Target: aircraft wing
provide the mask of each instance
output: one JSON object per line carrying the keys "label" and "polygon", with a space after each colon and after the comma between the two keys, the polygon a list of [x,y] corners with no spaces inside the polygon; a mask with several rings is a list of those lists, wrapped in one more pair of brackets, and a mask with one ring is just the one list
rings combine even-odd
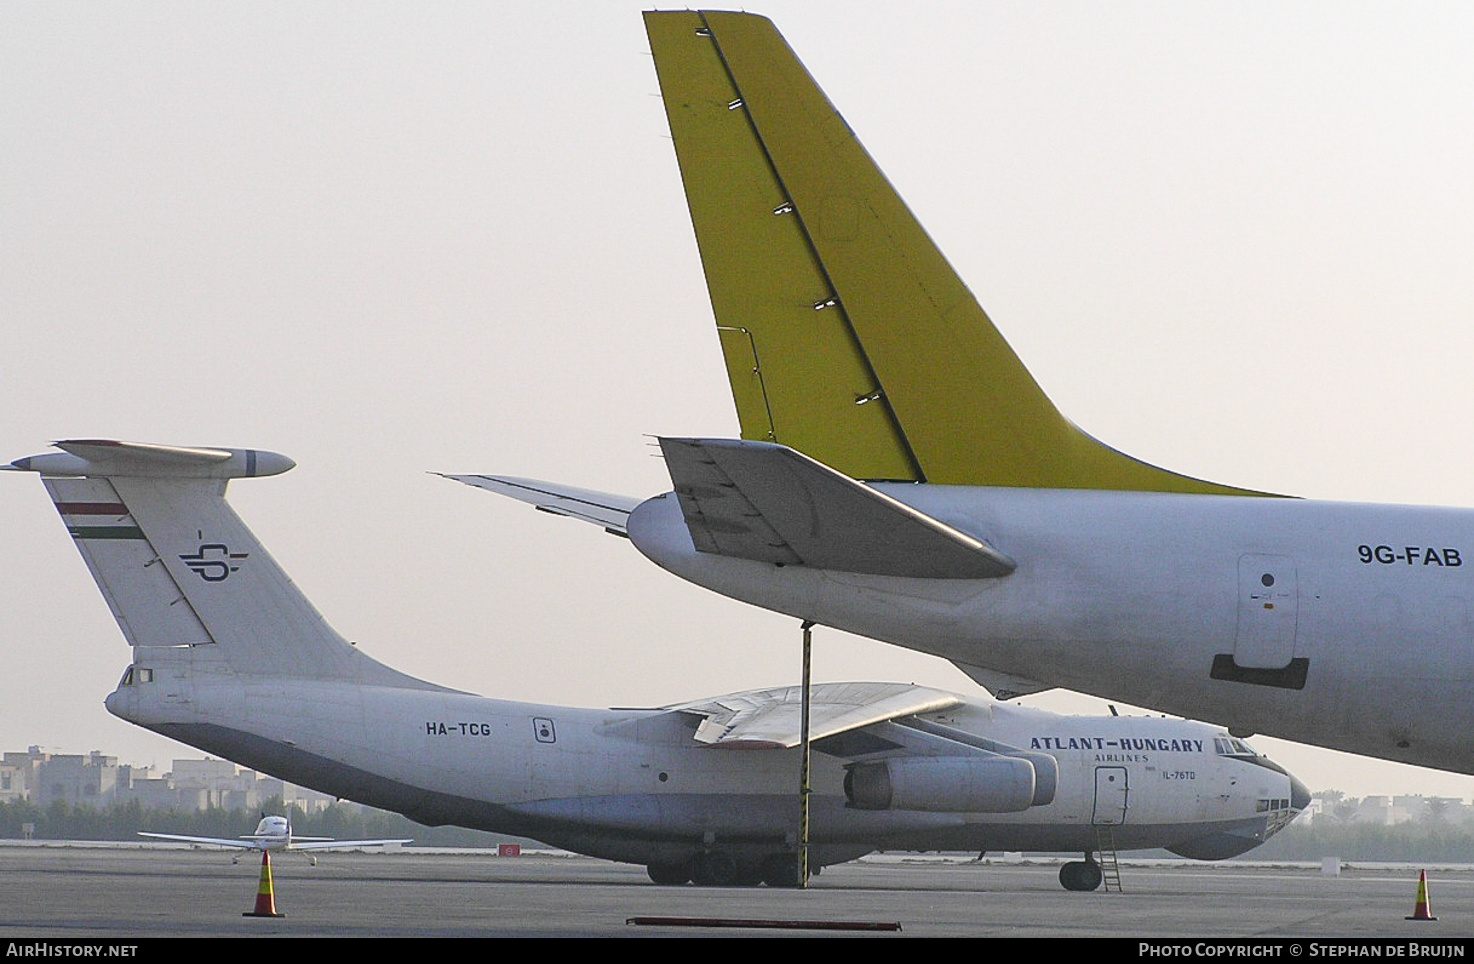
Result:
{"label": "aircraft wing", "polygon": [[626,535],[627,518],[642,499],[588,490],[535,480],[502,476],[441,474],[447,478],[531,504],[538,509],[553,514],[571,517],[598,525],[615,535]]}
{"label": "aircraft wing", "polygon": [[255,839],[249,838],[240,839],[222,838],[170,834],[147,832],[138,832],[140,836],[170,841],[216,846],[234,849],[253,850],[263,849],[264,844]]}
{"label": "aircraft wing", "polygon": [[[667,707],[672,710],[704,718],[694,734],[697,741],[714,746],[784,748],[796,747],[801,741],[801,687],[788,687],[744,692]],[[810,737],[812,741],[892,719],[940,710],[963,703],[961,696],[908,683],[819,683],[811,687],[810,714]]]}
{"label": "aircraft wing", "polygon": [[1014,571],[1014,561],[980,541],[788,447],[771,443],[723,439],[660,438],[659,442],[695,548],[702,552],[775,563],[870,574],[924,578],[995,578]]}
{"label": "aircraft wing", "polygon": [[[350,849],[411,843],[412,839],[346,840],[338,840],[330,838],[293,838],[286,849],[296,851]],[[269,840],[263,838],[249,837],[236,839],[144,832],[139,832],[140,836],[169,841],[217,846],[231,849],[254,850],[266,849]],[[273,841],[281,838],[269,838]]]}
{"label": "aircraft wing", "polygon": [[287,849],[291,851],[304,851],[337,850],[410,844],[413,839],[342,840],[322,840],[302,841],[294,838]]}

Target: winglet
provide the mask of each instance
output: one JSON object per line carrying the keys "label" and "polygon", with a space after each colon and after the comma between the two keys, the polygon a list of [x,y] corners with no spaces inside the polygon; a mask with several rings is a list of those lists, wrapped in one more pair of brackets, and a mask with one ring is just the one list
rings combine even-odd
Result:
{"label": "winglet", "polygon": [[769,20],[748,13],[647,11],[645,19],[744,439],[783,443],[855,479],[921,481],[941,484],[1130,490],[1243,495],[1263,494],[1190,478],[1140,462],[1097,441],[1068,421],[1046,396]]}

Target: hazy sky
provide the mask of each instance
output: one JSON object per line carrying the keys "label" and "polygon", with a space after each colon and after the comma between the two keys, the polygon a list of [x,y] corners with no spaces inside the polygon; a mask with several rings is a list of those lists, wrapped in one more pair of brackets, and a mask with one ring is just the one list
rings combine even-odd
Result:
{"label": "hazy sky", "polygon": [[[669,488],[648,435],[734,435],[737,429],[640,11],[634,3],[3,3],[0,19],[0,462],[43,451],[53,438],[96,437],[275,449],[300,462],[286,477],[235,483],[231,501],[335,626],[374,656],[419,676],[493,696],[584,705],[653,705],[798,680],[798,624],[692,587],[648,563],[626,542],[428,474],[432,471],[524,474],[638,496]],[[1459,3],[1121,2],[870,3],[775,0],[763,5],[1061,409],[1098,438],[1153,463],[1223,482],[1326,499],[1473,504],[1474,324],[1474,8]],[[127,664],[129,651],[35,477],[0,475],[0,637],[5,653],[0,748],[106,753],[161,766],[196,752],[109,717],[101,704]],[[1474,796],[1474,780],[1257,739],[1314,789]],[[942,661],[820,628],[816,679],[907,679],[966,691],[972,684]],[[1033,701],[1069,711],[1106,712],[1104,700],[1056,695]]]}

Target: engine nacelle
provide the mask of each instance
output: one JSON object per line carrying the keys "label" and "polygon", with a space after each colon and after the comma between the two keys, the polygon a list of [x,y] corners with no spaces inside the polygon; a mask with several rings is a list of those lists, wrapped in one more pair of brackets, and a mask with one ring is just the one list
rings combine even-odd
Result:
{"label": "engine nacelle", "polygon": [[874,810],[894,809],[939,812],[1005,813],[1026,811],[1035,800],[1035,769],[1030,761],[1016,757],[988,756],[984,757],[908,757],[856,764],[848,768],[844,784],[849,805],[859,809]]}

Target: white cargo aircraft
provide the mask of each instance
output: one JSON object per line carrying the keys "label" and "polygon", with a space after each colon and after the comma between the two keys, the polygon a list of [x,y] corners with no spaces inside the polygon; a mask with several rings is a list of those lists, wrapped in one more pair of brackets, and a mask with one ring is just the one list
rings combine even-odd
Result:
{"label": "white cargo aircraft", "polygon": [[[489,699],[415,679],[375,661],[333,631],[226,503],[229,479],[279,474],[295,463],[271,452],[84,440],[56,443],[64,451],[21,459],[4,468],[38,473],[133,650],[132,661],[105,706],[122,719],[277,777],[433,824],[451,824],[525,836],[589,855],[645,865],[656,882],[794,884],[797,876],[799,700],[797,688],[754,691],[657,709],[581,709]],[[1065,866],[1060,879],[1070,889],[1094,889],[1102,877],[1092,851],[1164,847],[1185,856],[1215,860],[1248,851],[1289,822],[1309,802],[1306,787],[1219,727],[1165,718],[1071,717],[903,684],[831,683],[813,687],[810,867],[849,860],[874,850],[1074,850],[1088,855]]]}
{"label": "white cargo aircraft", "polygon": [[222,838],[139,831],[139,835],[153,839],[240,850],[276,852],[328,851],[386,847],[411,843],[410,839],[337,840],[333,838],[297,835],[293,833],[289,819],[284,816],[263,814],[254,832],[237,838]]}
{"label": "white cargo aircraft", "polygon": [[655,563],[699,585],[778,612],[944,657],[1001,697],[1061,687],[1223,724],[1239,736],[1256,732],[1397,761],[1474,774],[1474,514],[1459,510],[1314,502],[1212,484],[1154,467],[1112,450],[1072,425],[1050,402],[769,21],[751,14],[688,12],[646,13],[646,23],[741,426],[742,440],[661,439],[674,491],[645,501],[504,477],[457,477],[623,533]]}

